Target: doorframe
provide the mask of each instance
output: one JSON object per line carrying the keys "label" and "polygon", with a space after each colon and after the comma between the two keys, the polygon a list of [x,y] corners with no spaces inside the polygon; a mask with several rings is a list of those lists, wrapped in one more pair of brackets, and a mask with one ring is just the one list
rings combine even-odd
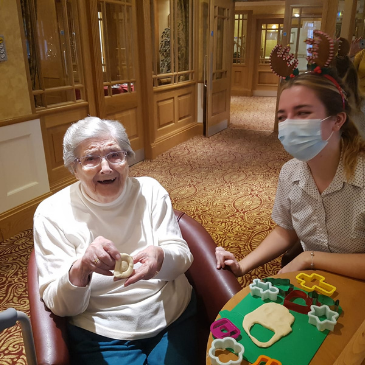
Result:
{"label": "doorframe", "polygon": [[259,42],[261,39],[261,33],[259,28],[258,30],[258,25],[261,20],[270,20],[283,19],[283,28],[284,24],[285,15],[277,14],[272,15],[268,14],[254,14],[252,18],[251,29],[251,34],[254,34],[254,38],[252,42],[252,46],[250,50],[251,68],[253,71],[250,78],[249,84],[252,96],[254,91],[253,89],[255,84],[255,77],[257,76],[258,68],[258,62],[260,51],[260,47]]}
{"label": "doorframe", "polygon": [[[216,80],[213,80],[213,71],[216,58],[216,54],[214,38],[215,27],[216,22],[214,12],[214,8],[216,5],[215,0],[210,0],[209,5],[209,25],[208,46],[207,50],[208,54],[207,61],[207,75],[206,79],[207,81],[205,101],[205,111],[206,117],[204,121],[204,136],[209,137],[227,128],[230,122],[230,112],[232,64],[233,46],[235,10],[234,0],[228,0],[231,2],[230,7],[231,5],[228,21],[228,28],[224,36],[224,41],[227,46],[227,52],[223,52],[223,59],[222,64],[227,70],[227,74],[226,78],[228,85],[227,89],[222,88],[222,83],[218,84],[215,90],[217,92],[217,87],[227,91],[225,103],[226,107],[225,111],[216,114],[216,116],[213,115],[213,93],[215,84],[219,83],[220,79]],[[209,118],[213,119],[213,118],[223,114],[228,116],[219,122],[209,126]]]}

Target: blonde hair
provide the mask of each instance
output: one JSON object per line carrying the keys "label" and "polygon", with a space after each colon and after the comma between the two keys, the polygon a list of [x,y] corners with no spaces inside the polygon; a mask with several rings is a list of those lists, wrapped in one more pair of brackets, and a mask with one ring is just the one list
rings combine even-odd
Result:
{"label": "blonde hair", "polygon": [[322,102],[326,109],[328,116],[336,115],[342,112],[346,112],[346,120],[341,129],[341,141],[342,157],[346,178],[349,182],[353,175],[357,164],[359,154],[365,152],[365,142],[362,138],[356,126],[350,117],[351,113],[351,107],[346,96],[347,94],[342,82],[336,75],[332,74],[331,75],[337,82],[341,88],[344,99],[345,108],[343,105],[343,100],[340,92],[334,83],[322,75],[311,73],[303,73],[283,83],[281,91],[296,86],[304,86],[314,91],[320,101]]}

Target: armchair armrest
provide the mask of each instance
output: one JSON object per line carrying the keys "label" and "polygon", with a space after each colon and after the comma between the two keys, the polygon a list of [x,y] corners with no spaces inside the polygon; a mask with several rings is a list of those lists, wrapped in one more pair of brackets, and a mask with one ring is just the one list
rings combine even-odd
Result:
{"label": "armchair armrest", "polygon": [[183,238],[186,240],[193,255],[194,261],[186,274],[197,295],[199,316],[205,317],[206,322],[211,324],[215,319],[221,309],[232,296],[242,289],[235,275],[229,269],[217,270],[215,252],[216,245],[212,238],[202,225],[192,218],[182,212],[175,210]]}
{"label": "armchair armrest", "polygon": [[40,297],[38,283],[37,269],[34,249],[31,254],[28,266],[28,292],[30,308],[30,315],[34,339],[38,365],[69,365],[69,354],[67,344],[67,332],[66,328],[67,320],[65,317],[59,317],[53,314],[45,305]]}

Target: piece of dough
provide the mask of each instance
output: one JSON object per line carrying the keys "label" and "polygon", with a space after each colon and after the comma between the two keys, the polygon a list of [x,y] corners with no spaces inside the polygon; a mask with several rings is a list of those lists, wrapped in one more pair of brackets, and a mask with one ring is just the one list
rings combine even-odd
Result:
{"label": "piece of dough", "polygon": [[[290,313],[288,309],[282,305],[273,302],[264,304],[252,312],[247,314],[244,318],[243,323],[243,327],[246,332],[251,339],[257,346],[265,348],[270,346],[280,339],[290,333],[292,330],[291,326],[294,321],[294,316]],[[252,326],[257,323],[273,331],[274,333],[273,337],[268,341],[264,343],[259,341],[249,333]]]}
{"label": "piece of dough", "polygon": [[127,278],[132,274],[134,265],[132,256],[129,255],[125,253],[120,253],[121,259],[115,262],[114,277],[116,279],[123,279]]}

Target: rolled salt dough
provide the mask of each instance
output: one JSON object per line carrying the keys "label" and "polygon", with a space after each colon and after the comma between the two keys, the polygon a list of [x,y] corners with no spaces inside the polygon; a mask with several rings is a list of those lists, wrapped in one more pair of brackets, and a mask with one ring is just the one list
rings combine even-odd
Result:
{"label": "rolled salt dough", "polygon": [[[243,327],[246,332],[251,339],[257,346],[265,348],[270,346],[276,342],[281,338],[289,334],[292,330],[291,326],[294,321],[294,316],[290,313],[288,309],[282,305],[276,303],[270,302],[272,303],[266,303],[262,305],[258,308],[244,317],[243,323]],[[250,328],[255,324],[259,324],[268,329],[274,332],[273,337],[268,341],[264,343],[259,341],[254,337],[250,333]]]}
{"label": "rolled salt dough", "polygon": [[123,279],[127,278],[132,274],[134,265],[133,262],[133,258],[129,255],[125,253],[120,253],[121,259],[115,262],[114,277],[116,279]]}

